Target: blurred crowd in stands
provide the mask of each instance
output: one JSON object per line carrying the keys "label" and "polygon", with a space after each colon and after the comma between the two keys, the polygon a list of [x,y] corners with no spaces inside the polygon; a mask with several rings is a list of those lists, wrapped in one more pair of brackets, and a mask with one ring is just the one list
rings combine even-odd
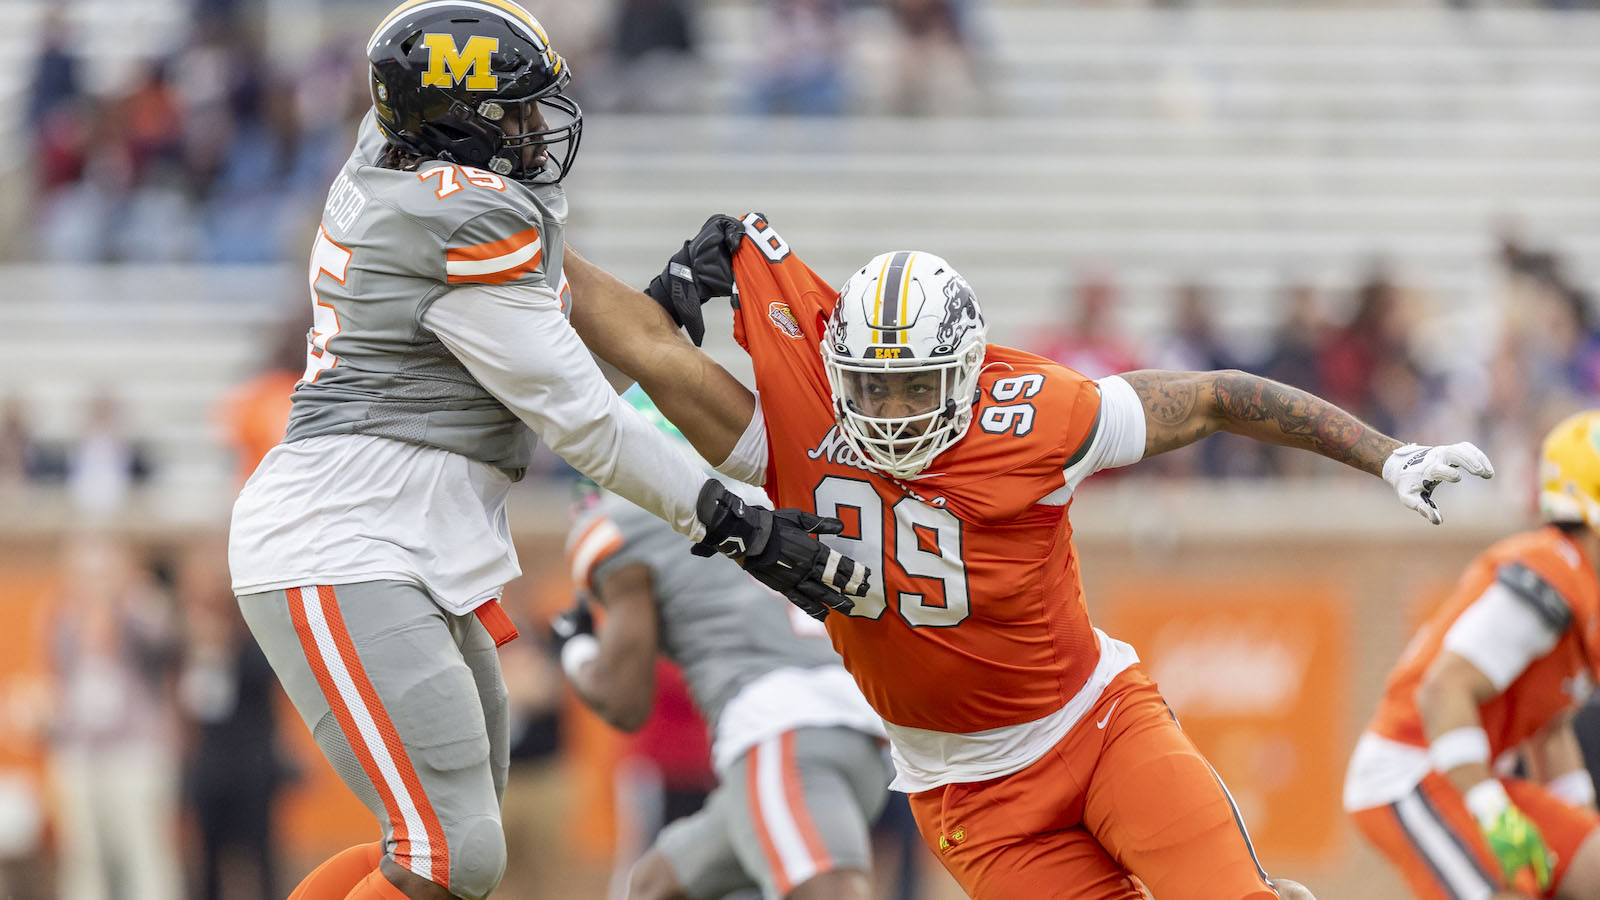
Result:
{"label": "blurred crowd in stands", "polygon": [[[299,255],[306,209],[315,209],[328,180],[348,152],[350,126],[369,105],[358,36],[343,34],[288,68],[265,50],[253,3],[211,2],[183,41],[142,65],[119,89],[102,95],[89,91],[70,25],[58,9],[44,18],[26,97],[27,132],[36,136],[29,258],[48,260],[243,263],[272,262]],[[972,24],[971,0],[763,0],[758,66],[733,98],[706,94],[703,24],[697,0],[543,0],[537,10],[580,76],[573,93],[593,112],[741,111],[762,114],[838,115],[861,110],[913,115],[979,112],[986,93],[983,41]],[[848,14],[873,9],[887,47],[887,70],[863,77],[851,49],[860,39]]]}
{"label": "blurred crowd in stands", "polygon": [[300,251],[297,242],[307,210],[318,209],[329,178],[349,152],[350,124],[370,103],[358,64],[359,47],[347,40],[315,55],[306,69],[288,74],[270,66],[250,32],[225,20],[199,23],[190,39],[168,55],[148,61],[120,94],[100,96],[88,93],[69,27],[55,15],[43,23],[42,52],[35,62],[26,115],[36,140],[34,249],[40,259],[70,262],[106,261],[244,263],[276,262]]}
{"label": "blurred crowd in stands", "polygon": [[[285,70],[266,52],[249,4],[211,3],[179,46],[145,65],[120,94],[90,93],[66,18],[46,15],[25,112],[37,141],[30,257],[57,261],[256,263],[297,259],[327,183],[349,149],[351,126],[369,106],[358,39],[344,34]],[[1074,273],[1054,336],[1029,347],[1095,376],[1138,366],[1251,369],[1326,395],[1386,430],[1427,438],[1434,420],[1518,423],[1528,430],[1483,429],[1491,454],[1500,435],[1537,433],[1555,411],[1600,391],[1597,328],[1588,298],[1567,276],[1558,257],[1505,240],[1504,337],[1486,365],[1428,353],[1418,322],[1424,304],[1410,287],[1376,264],[1349,297],[1328,296],[1307,282],[1282,286],[1281,325],[1264,352],[1247,353],[1216,323],[1217,302],[1202,279],[1183,283],[1173,290],[1167,335],[1140,343],[1120,331],[1116,272]],[[704,25],[696,0],[542,0],[537,7],[581,77],[574,91],[592,112],[666,112],[713,108],[780,114],[836,115],[864,108],[910,115],[972,111],[983,94],[982,42],[974,34],[968,0],[769,0],[762,6],[763,66],[735,98],[700,96]],[[84,508],[108,505],[151,470],[135,444],[116,440],[115,398],[97,398],[82,437],[71,447],[45,447],[29,439],[27,410],[0,397],[0,479],[70,480]],[[1163,472],[1220,477],[1300,472],[1305,461],[1225,439],[1160,462]],[[844,57],[851,45],[846,16],[871,6],[893,35],[890,70],[869,90]],[[279,380],[298,369],[292,350],[285,355]]]}
{"label": "blurred crowd in stands", "polygon": [[[1265,343],[1242,341],[1218,323],[1219,299],[1202,280],[1179,281],[1172,289],[1165,327],[1155,334],[1134,334],[1118,310],[1120,288],[1113,273],[1088,267],[1064,284],[1057,321],[1040,323],[1023,346],[1093,377],[1141,368],[1192,370],[1242,368],[1322,395],[1387,433],[1423,442],[1466,436],[1486,448],[1509,484],[1531,478],[1537,438],[1564,415],[1600,398],[1600,325],[1591,295],[1570,276],[1561,257],[1508,236],[1500,242],[1499,322],[1473,323],[1472,332],[1497,336],[1487,351],[1461,352],[1440,322],[1448,304],[1402,281],[1381,263],[1374,263],[1352,288],[1336,292],[1291,278],[1278,289],[1277,324]],[[159,464],[121,421],[116,395],[108,386],[88,399],[72,441],[39,440],[22,397],[0,397],[0,484],[65,484],[77,510],[92,516],[110,514]],[[222,433],[235,455],[241,481],[280,437],[291,391],[303,368],[305,323],[293,320],[271,338],[259,373],[235,389],[216,412]],[[1139,475],[1245,478],[1339,474],[1313,458],[1224,436],[1138,467]],[[574,474],[554,457],[543,453],[532,470],[535,477],[568,478]]]}
{"label": "blurred crowd in stands", "polygon": [[[1500,335],[1485,359],[1454,344],[1438,346],[1447,312],[1430,297],[1400,281],[1383,263],[1374,263],[1348,297],[1332,296],[1306,281],[1286,281],[1275,305],[1280,321],[1263,350],[1248,354],[1217,323],[1217,300],[1202,281],[1183,282],[1174,287],[1165,333],[1141,344],[1124,331],[1116,315],[1118,290],[1114,277],[1096,272],[1081,277],[1063,293],[1063,318],[1028,348],[1094,377],[1140,368],[1195,370],[1241,368],[1308,390],[1339,404],[1386,433],[1421,442],[1447,440],[1467,423],[1470,434],[1490,455],[1507,484],[1531,483],[1537,440],[1564,415],[1600,399],[1600,329],[1592,296],[1569,275],[1562,257],[1507,235],[1500,241],[1500,321],[1475,323],[1474,332]],[[1161,457],[1140,468],[1150,473],[1224,478],[1338,474],[1305,455],[1223,435],[1195,447]]]}
{"label": "blurred crowd in stands", "polygon": [[[343,34],[290,67],[264,49],[260,25],[240,3],[197,21],[185,41],[138,66],[119,91],[91,93],[70,24],[59,9],[45,16],[26,98],[26,129],[36,137],[29,258],[71,262],[101,261],[259,263],[299,256],[308,211],[318,210],[327,183],[349,152],[351,126],[370,105],[359,36]],[[573,93],[590,112],[672,112],[732,108],[756,113],[836,115],[860,106],[862,85],[850,83],[844,0],[773,0],[765,11],[761,70],[741,97],[706,96],[696,0],[548,0],[534,5],[578,73]],[[888,0],[884,5],[896,47],[888,109],[909,113],[958,110],[978,79],[962,0]]]}
{"label": "blurred crowd in stands", "polygon": [[76,510],[92,521],[117,512],[127,497],[130,489],[149,480],[153,466],[146,449],[126,429],[120,415],[118,401],[111,388],[103,388],[89,399],[71,440],[57,443],[37,437],[25,402],[18,396],[0,398],[0,486],[28,483],[65,485]]}

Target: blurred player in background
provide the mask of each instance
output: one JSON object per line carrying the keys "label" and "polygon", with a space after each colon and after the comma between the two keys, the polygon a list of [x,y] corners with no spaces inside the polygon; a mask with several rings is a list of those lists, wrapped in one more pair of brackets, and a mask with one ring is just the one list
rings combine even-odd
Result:
{"label": "blurred player in background", "polygon": [[[666,826],[701,810],[718,783],[712,760],[712,736],[681,669],[659,653],[655,658],[653,703],[644,722],[619,741],[619,752],[608,772],[615,825],[610,878],[605,896],[609,900],[627,898],[632,871]],[[558,648],[565,643],[555,632],[566,633],[568,624],[593,625],[560,614],[551,621],[552,639]],[[585,598],[573,604],[566,612],[590,614],[594,609]],[[564,695],[570,681],[563,676],[560,681]]]}
{"label": "blurred player in background", "polygon": [[[848,532],[825,539],[881,570],[880,582],[850,609],[824,620],[845,664],[886,724],[896,771],[894,788],[907,792],[925,841],[969,895],[983,900],[1029,897],[1142,898],[1136,879],[1162,900],[1277,897],[1225,787],[1176,721],[1132,649],[1089,623],[1067,513],[1075,487],[1090,474],[1184,446],[1218,430],[1311,451],[1388,480],[1404,504],[1439,523],[1431,495],[1438,482],[1492,474],[1488,460],[1473,445],[1403,446],[1315,396],[1244,372],[1132,372],[1095,381],[1036,356],[987,343],[984,319],[972,289],[944,259],[915,250],[882,254],[852,275],[839,292],[813,273],[758,213],[740,220],[714,215],[648,288],[693,334],[703,299],[734,294],[736,339],[750,352],[760,396],[752,427],[735,452],[747,480],[764,481],[773,500],[848,520]],[[1310,896],[1297,884],[1283,895]]]}
{"label": "blurred player in background", "polygon": [[505,514],[506,492],[527,466],[535,434],[591,478],[667,520],[682,534],[714,543],[771,586],[817,604],[848,604],[826,581],[864,589],[865,573],[816,542],[810,531],[837,523],[741,505],[616,397],[589,351],[672,403],[667,409],[707,459],[725,459],[748,424],[750,392],[684,340],[653,302],[566,251],[564,178],[578,149],[582,113],[565,94],[571,72],[532,16],[510,0],[408,0],[382,19],[368,45],[374,108],[360,125],[356,147],[329,191],[308,274],[316,312],[306,367],[295,393],[287,435],[263,460],[235,503],[229,543],[233,585],[250,628],[329,762],[382,824],[382,845],[351,848],[314,872],[294,893],[297,898],[482,898],[502,877],[507,855],[499,811],[508,767],[507,700],[494,646],[516,635],[498,602],[504,583],[520,574]]}
{"label": "blurred player in background", "polygon": [[305,360],[306,326],[298,319],[280,326],[264,364],[258,372],[246,381],[230,390],[219,406],[218,418],[226,439],[234,453],[238,485],[245,482],[271,449],[280,443],[290,416],[293,390],[301,378]]}
{"label": "blurred player in background", "polygon": [[[1397,866],[1418,898],[1478,900],[1508,889],[1538,897],[1585,898],[1600,896],[1600,819],[1595,810],[1595,788],[1573,731],[1572,718],[1591,693],[1600,652],[1600,482],[1600,411],[1587,411],[1563,421],[1545,438],[1541,459],[1540,511],[1544,526],[1494,544],[1470,565],[1446,601],[1430,615],[1389,677],[1377,714],[1359,740],[1348,770],[1343,804],[1363,833]],[[1506,774],[1521,760],[1526,777]]]}
{"label": "blurred player in background", "polygon": [[[757,583],[726,559],[700,559],[685,553],[684,540],[660,520],[615,495],[590,490],[583,499],[568,543],[574,579],[605,611],[604,625],[595,633],[593,616],[584,602],[558,620],[564,669],[581,699],[614,727],[631,732],[644,724],[654,700],[657,652],[678,663],[711,730],[713,761],[722,782],[700,812],[669,825],[632,871],[629,900],[716,900],[741,889],[759,887],[764,897],[806,900],[869,900],[870,826],[883,809],[891,773],[883,748],[883,725],[840,663],[823,626]],[[677,432],[637,387],[625,395],[648,418],[673,435]],[[734,488],[751,503],[767,503],[759,488]]]}

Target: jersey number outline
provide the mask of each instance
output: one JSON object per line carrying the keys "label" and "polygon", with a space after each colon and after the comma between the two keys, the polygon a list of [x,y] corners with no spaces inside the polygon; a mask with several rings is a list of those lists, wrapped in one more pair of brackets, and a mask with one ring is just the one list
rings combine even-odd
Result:
{"label": "jersey number outline", "polygon": [[748,213],[741,221],[747,235],[761,250],[770,262],[777,263],[787,259],[792,253],[790,246],[770,225],[759,213]]}
{"label": "jersey number outline", "polygon": [[339,358],[328,350],[329,340],[340,332],[341,324],[336,310],[332,304],[323,302],[317,288],[318,281],[325,275],[345,284],[349,264],[353,255],[351,251],[335,242],[328,235],[320,224],[310,260],[309,284],[313,308],[313,324],[308,339],[307,364],[300,383],[315,382],[322,372],[337,364]]}
{"label": "jersey number outline", "polygon": [[979,425],[986,433],[1001,434],[1010,432],[1019,437],[1027,435],[1033,428],[1036,412],[1035,406],[1031,403],[1012,403],[1012,401],[1034,397],[1043,387],[1044,376],[1036,372],[1023,375],[997,379],[991,387],[990,392],[994,400],[1003,405],[992,405],[985,408],[979,419]]}
{"label": "jersey number outline", "polygon": [[456,165],[439,165],[417,173],[417,178],[425,182],[431,178],[438,177],[439,185],[434,192],[437,198],[444,199],[463,189],[460,179],[464,179],[468,184],[504,192],[506,186],[504,180],[496,173],[470,166]]}
{"label": "jersey number outline", "polygon": [[933,604],[928,593],[897,592],[897,612],[911,627],[954,627],[970,616],[970,592],[962,547],[962,522],[946,509],[927,505],[906,495],[891,506],[892,526],[884,522],[884,501],[872,482],[829,474],[818,483],[813,498],[817,515],[838,518],[842,508],[855,509],[859,522],[859,537],[825,536],[821,539],[836,551],[877,569],[867,596],[856,598],[850,616],[879,620],[886,608],[884,582],[891,538],[894,561],[907,576],[940,582],[942,602]]}

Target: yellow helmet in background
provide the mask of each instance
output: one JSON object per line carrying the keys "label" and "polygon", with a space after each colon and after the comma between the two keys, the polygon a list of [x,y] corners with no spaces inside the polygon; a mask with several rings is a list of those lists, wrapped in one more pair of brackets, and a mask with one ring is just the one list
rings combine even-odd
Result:
{"label": "yellow helmet in background", "polygon": [[1540,511],[1543,521],[1561,523],[1585,523],[1600,532],[1600,410],[1589,410],[1567,417],[1549,433],[1542,446],[1540,464]]}

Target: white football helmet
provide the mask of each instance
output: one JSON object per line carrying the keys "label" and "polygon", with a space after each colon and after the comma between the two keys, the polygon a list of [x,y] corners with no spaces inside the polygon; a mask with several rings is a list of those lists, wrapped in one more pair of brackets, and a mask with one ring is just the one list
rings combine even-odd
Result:
{"label": "white football helmet", "polygon": [[907,478],[922,472],[935,457],[961,439],[971,423],[977,381],[986,350],[986,327],[973,290],[944,258],[918,251],[897,251],[879,255],[847,280],[824,333],[821,349],[833,397],[836,420],[843,438],[870,468],[892,477]]}

